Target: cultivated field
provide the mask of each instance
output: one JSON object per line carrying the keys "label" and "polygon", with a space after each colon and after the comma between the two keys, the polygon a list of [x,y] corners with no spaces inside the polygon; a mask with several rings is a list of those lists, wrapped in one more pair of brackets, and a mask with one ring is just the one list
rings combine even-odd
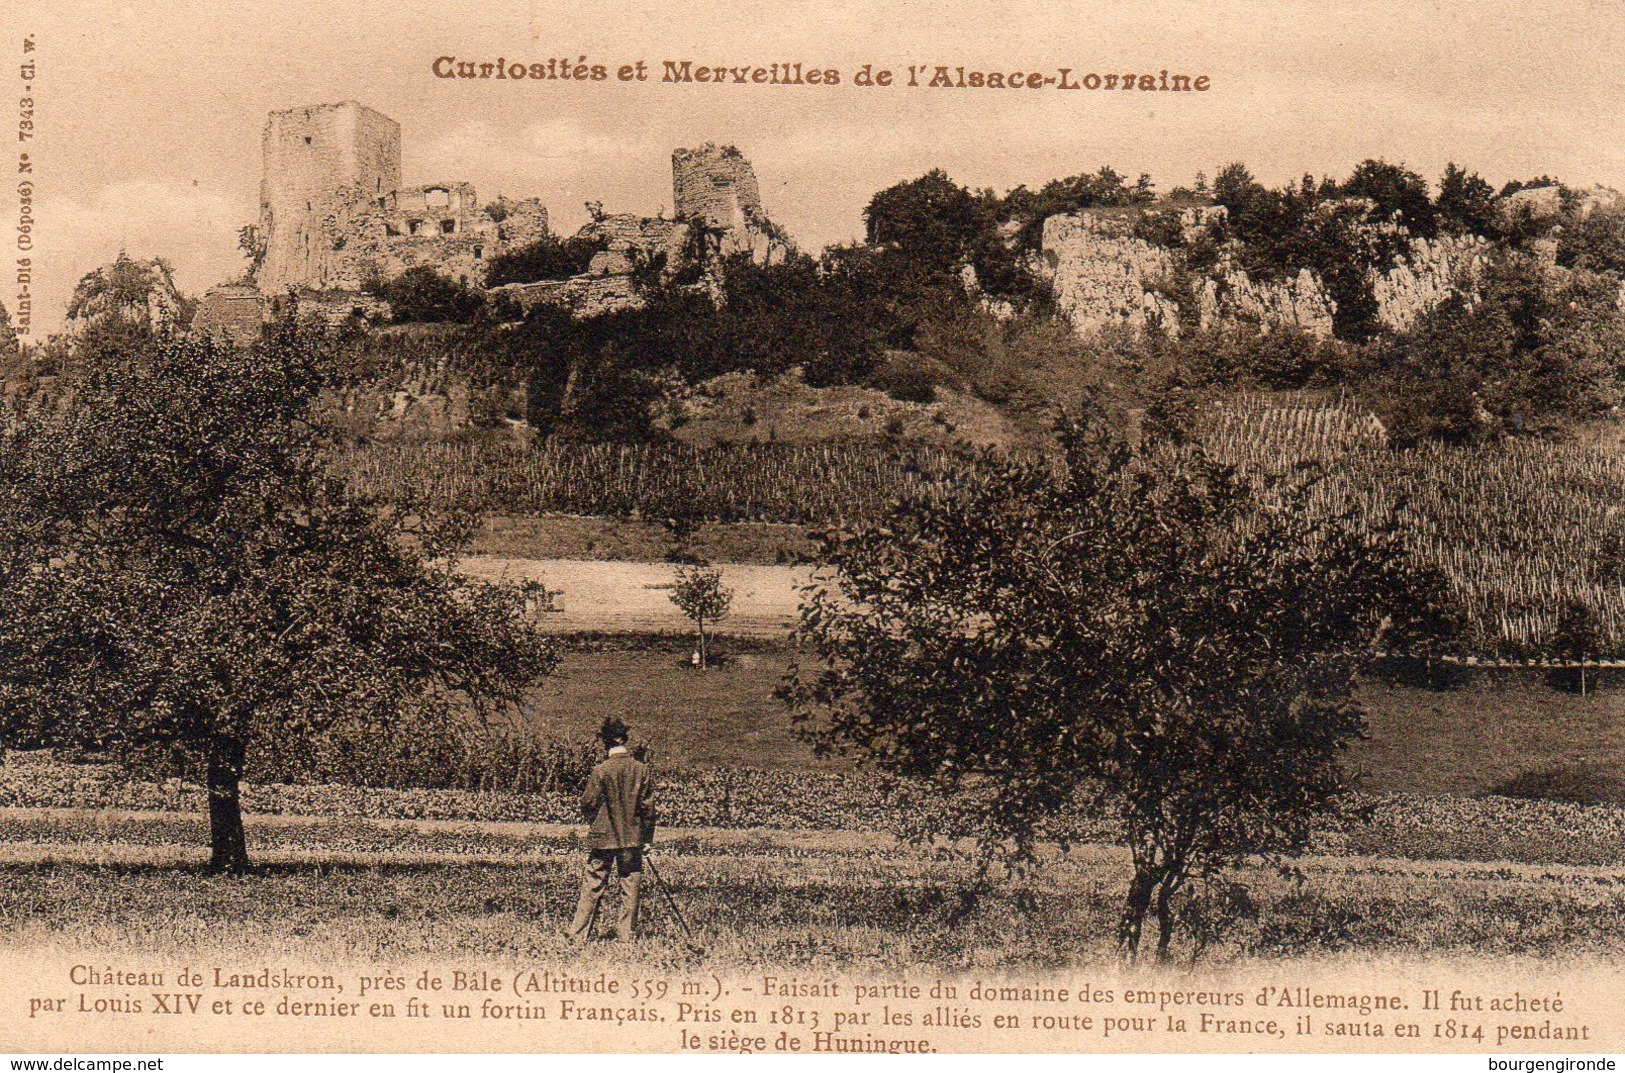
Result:
{"label": "cultivated field", "polygon": [[[1596,611],[1609,655],[1625,654],[1625,590],[1619,579],[1625,555],[1625,454],[1610,444],[1561,445],[1529,440],[1482,447],[1431,446],[1390,450],[1375,419],[1350,405],[1302,395],[1237,397],[1200,415],[1197,432],[1218,457],[1243,468],[1274,471],[1303,462],[1320,463],[1328,473],[1316,498],[1319,508],[1368,524],[1395,512],[1415,556],[1444,568],[1469,615],[1465,651],[1476,656],[1522,659],[1546,655],[1564,603],[1575,599]],[[650,560],[695,555],[721,562],[790,563],[817,553],[807,530],[872,523],[902,496],[950,497],[986,464],[944,449],[863,444],[796,446],[765,444],[704,450],[678,445],[482,444],[383,444],[349,451],[339,462],[358,488],[386,496],[406,488],[441,501],[466,503],[501,516],[481,536],[482,555]],[[546,514],[629,520],[629,529],[580,517],[539,525]]]}

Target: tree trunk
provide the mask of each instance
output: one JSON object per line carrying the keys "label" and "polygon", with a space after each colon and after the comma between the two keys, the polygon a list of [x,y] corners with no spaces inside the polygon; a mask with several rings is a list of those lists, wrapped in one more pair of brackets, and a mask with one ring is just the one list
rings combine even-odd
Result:
{"label": "tree trunk", "polygon": [[1157,949],[1157,960],[1159,964],[1170,961],[1171,942],[1175,924],[1173,906],[1173,899],[1180,885],[1176,872],[1171,871],[1163,879],[1157,892],[1156,905],[1156,913],[1159,929]]}
{"label": "tree trunk", "polygon": [[1130,964],[1137,961],[1144,921],[1149,912],[1156,881],[1153,873],[1148,867],[1137,865],[1120,919],[1118,939],[1119,956]]}
{"label": "tree trunk", "polygon": [[240,875],[246,873],[249,865],[240,802],[240,785],[245,759],[245,743],[236,738],[218,737],[210,741],[206,775],[210,823],[211,857],[207,870],[212,874]]}
{"label": "tree trunk", "polygon": [[697,619],[699,639],[700,669],[705,670],[708,664],[708,655],[706,641],[706,637],[703,617]]}

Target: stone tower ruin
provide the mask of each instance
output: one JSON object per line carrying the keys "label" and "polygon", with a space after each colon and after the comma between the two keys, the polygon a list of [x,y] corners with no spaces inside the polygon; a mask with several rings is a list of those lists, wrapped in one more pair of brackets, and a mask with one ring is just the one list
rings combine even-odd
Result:
{"label": "stone tower ruin", "polygon": [[335,234],[358,205],[377,204],[401,186],[401,130],[395,121],[352,100],[270,113],[263,135],[264,174],[262,179],[260,232],[267,248],[256,280],[262,290],[275,293],[291,286],[325,287],[334,284],[335,269],[344,259],[342,246],[335,248]]}
{"label": "stone tower ruin", "polygon": [[765,219],[757,179],[749,161],[733,146],[717,146],[709,143],[696,149],[676,149],[672,156],[674,209],[678,219],[704,222],[707,227],[721,231],[744,229]]}
{"label": "stone tower ruin", "polygon": [[707,144],[695,149],[676,149],[672,155],[674,210],[678,220],[705,228],[712,235],[712,252],[724,257],[746,253],[759,263],[779,262],[789,253],[789,243],[770,221],[762,205],[758,181],[751,164],[736,147]]}
{"label": "stone tower ruin", "polygon": [[538,199],[499,199],[483,207],[472,184],[455,180],[405,187],[401,184],[401,130],[395,120],[353,101],[271,112],[264,131],[260,232],[265,252],[252,281],[264,295],[279,296],[292,287],[311,299],[311,292],[361,292],[416,268],[428,268],[450,279],[478,288],[484,283],[490,258],[536,241],[548,233],[547,211]]}

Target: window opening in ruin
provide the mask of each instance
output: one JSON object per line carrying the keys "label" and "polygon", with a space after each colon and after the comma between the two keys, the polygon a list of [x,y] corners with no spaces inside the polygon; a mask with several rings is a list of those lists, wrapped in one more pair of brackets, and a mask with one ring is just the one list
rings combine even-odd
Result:
{"label": "window opening in ruin", "polygon": [[408,227],[408,233],[412,235],[417,235],[422,225],[422,221],[416,220],[410,220],[407,225]]}
{"label": "window opening in ruin", "polygon": [[305,145],[312,145],[312,136],[305,136],[303,140]]}
{"label": "window opening in ruin", "polygon": [[479,246],[475,246],[473,249],[473,257],[476,259],[481,259],[483,255],[483,248]]}
{"label": "window opening in ruin", "polygon": [[455,220],[443,220],[440,224],[440,229],[443,234],[451,234],[455,232]]}
{"label": "window opening in ruin", "polygon": [[385,227],[387,236],[398,237],[401,233],[399,229],[394,225],[386,222]]}
{"label": "window opening in ruin", "polygon": [[450,195],[449,190],[442,188],[430,188],[425,191],[425,204],[431,208],[444,208],[450,205]]}

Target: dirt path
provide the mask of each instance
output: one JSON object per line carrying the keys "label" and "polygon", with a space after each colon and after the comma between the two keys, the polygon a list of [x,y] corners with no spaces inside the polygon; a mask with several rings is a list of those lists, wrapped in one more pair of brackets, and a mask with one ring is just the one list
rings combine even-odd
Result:
{"label": "dirt path", "polygon": [[[670,589],[677,567],[666,563],[510,558],[473,555],[463,560],[462,570],[469,575],[488,579],[539,580],[553,593],[556,611],[545,616],[545,627],[555,632],[687,632],[692,626],[670,601]],[[730,616],[716,627],[718,633],[747,637],[782,637],[793,625],[799,603],[799,588],[812,579],[812,566],[721,564],[724,584],[735,592]]]}

